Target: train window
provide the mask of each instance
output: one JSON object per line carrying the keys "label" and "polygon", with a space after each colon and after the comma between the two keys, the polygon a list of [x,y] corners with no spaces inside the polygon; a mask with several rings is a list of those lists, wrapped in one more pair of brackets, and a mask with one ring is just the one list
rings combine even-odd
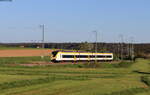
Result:
{"label": "train window", "polygon": [[101,58],[105,58],[105,55],[99,55],[96,57]]}
{"label": "train window", "polygon": [[111,55],[107,55],[106,58],[112,58],[112,56]]}
{"label": "train window", "polygon": [[96,57],[101,58],[112,58],[112,56],[110,55],[99,55]]}
{"label": "train window", "polygon": [[112,56],[110,55],[100,55],[94,56],[96,55],[90,55],[90,58],[96,58],[94,57],[101,58],[112,58]]}
{"label": "train window", "polygon": [[61,57],[66,58],[74,58],[74,55],[64,55]]}
{"label": "train window", "polygon": [[95,58],[95,56],[94,55],[90,55],[90,58]]}
{"label": "train window", "polygon": [[76,58],[88,58],[88,55],[76,55]]}
{"label": "train window", "polygon": [[97,57],[98,58],[112,58],[112,56],[110,55],[100,55],[94,56],[96,55],[89,55],[91,56],[87,55],[74,55],[76,56],[72,55],[62,55],[63,58],[75,58],[73,57],[80,58],[89,58],[87,57],[93,58]]}
{"label": "train window", "polygon": [[102,55],[96,55],[98,56],[94,55],[90,55],[90,58],[96,58],[94,57],[100,58],[104,58],[106,56]]}

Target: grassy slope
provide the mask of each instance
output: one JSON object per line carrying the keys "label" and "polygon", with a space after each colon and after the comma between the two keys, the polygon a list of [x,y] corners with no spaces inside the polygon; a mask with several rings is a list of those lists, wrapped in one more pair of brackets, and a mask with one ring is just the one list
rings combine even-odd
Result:
{"label": "grassy slope", "polygon": [[136,63],[137,64],[132,65],[131,68],[133,71],[137,71],[146,72],[150,72],[150,63],[149,65],[150,61],[150,60],[138,59]]}
{"label": "grassy slope", "polygon": [[[145,60],[141,59],[140,60],[136,60],[138,61],[130,67],[128,68],[99,68],[95,69],[91,68],[82,68],[56,67],[23,67],[15,66],[17,67],[5,66],[0,66],[0,79],[1,77],[0,84],[0,94],[5,95],[34,95],[32,94],[39,95],[96,95],[111,94],[112,92],[116,92],[123,91],[128,89],[137,88],[147,88],[146,84],[140,81],[140,77],[143,75],[133,72],[134,70],[147,71],[148,71],[149,65],[148,63],[150,62],[149,60]],[[53,77],[57,78],[52,81],[45,81],[46,76],[47,77]],[[140,92],[142,93],[137,93],[137,95],[149,95],[149,92]],[[45,80],[38,80],[39,78],[43,78]],[[21,80],[25,80],[26,81],[21,81]],[[34,82],[39,82],[37,83]]]}
{"label": "grassy slope", "polygon": [[[139,59],[137,63],[133,65],[132,65],[131,69],[134,71],[144,72],[143,73],[145,72],[148,73],[150,72],[150,63],[149,65],[150,61],[150,60],[147,60]],[[138,95],[150,95],[150,91],[142,93],[135,94]],[[140,76],[146,76],[144,75],[148,76],[150,77],[149,73],[148,75],[147,74],[143,74]]]}
{"label": "grassy slope", "polygon": [[21,75],[13,75],[1,74],[0,77],[0,84],[6,82],[16,81],[21,80],[26,80],[35,79],[40,77],[44,77],[42,76],[35,76]]}
{"label": "grassy slope", "polygon": [[[114,91],[119,91],[123,89],[137,87],[143,86],[143,84],[137,82],[133,82],[133,80],[128,80],[120,81],[120,79],[105,79],[101,78],[103,79],[96,79],[84,81],[57,81],[52,83],[39,85],[35,86],[26,87],[24,88],[20,88],[16,90],[12,90],[15,92],[10,91],[10,92],[7,91],[6,93],[11,93],[11,94],[15,93],[16,94],[29,95],[35,94],[42,95],[73,95],[90,95],[97,94],[108,93]],[[126,84],[123,83],[126,82]]]}

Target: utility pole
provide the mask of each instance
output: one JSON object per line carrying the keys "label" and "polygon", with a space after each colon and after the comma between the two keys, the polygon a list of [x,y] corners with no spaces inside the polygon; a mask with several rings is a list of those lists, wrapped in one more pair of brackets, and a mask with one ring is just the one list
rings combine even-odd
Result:
{"label": "utility pole", "polygon": [[135,38],[131,37],[131,60],[134,61],[134,56],[135,58],[134,51],[134,39]]}
{"label": "utility pole", "polygon": [[120,49],[121,47],[120,54],[121,60],[123,60],[124,56],[123,57],[124,51],[124,44],[123,46],[124,42],[123,35],[119,35],[121,40],[121,42]]}
{"label": "utility pole", "polygon": [[129,60],[131,60],[131,44],[132,46],[130,39],[131,38],[129,38],[127,46],[128,49],[127,52]]}
{"label": "utility pole", "polygon": [[117,60],[120,60],[120,43],[118,41],[117,46]]}
{"label": "utility pole", "polygon": [[127,41],[127,56],[130,60],[130,41]]}
{"label": "utility pole", "polygon": [[95,34],[95,53],[97,53],[97,31],[93,31]]}
{"label": "utility pole", "polygon": [[[97,53],[97,31],[93,31],[95,34],[95,53]],[[95,63],[97,63],[97,55],[95,55]]]}
{"label": "utility pole", "polygon": [[42,48],[45,48],[45,25],[43,24],[44,25],[40,25],[40,27],[42,30]]}

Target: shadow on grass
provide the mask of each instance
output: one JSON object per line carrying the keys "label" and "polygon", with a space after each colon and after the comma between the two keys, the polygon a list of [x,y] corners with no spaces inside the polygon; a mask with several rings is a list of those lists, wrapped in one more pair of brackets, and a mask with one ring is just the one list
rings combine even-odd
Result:
{"label": "shadow on grass", "polygon": [[150,74],[150,72],[144,72],[136,70],[132,71],[135,73],[144,74]]}

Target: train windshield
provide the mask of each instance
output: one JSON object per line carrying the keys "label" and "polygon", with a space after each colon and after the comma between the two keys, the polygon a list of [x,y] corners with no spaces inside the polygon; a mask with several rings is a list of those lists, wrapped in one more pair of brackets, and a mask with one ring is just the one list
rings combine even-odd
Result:
{"label": "train windshield", "polygon": [[53,57],[55,57],[59,51],[53,51],[52,53]]}

